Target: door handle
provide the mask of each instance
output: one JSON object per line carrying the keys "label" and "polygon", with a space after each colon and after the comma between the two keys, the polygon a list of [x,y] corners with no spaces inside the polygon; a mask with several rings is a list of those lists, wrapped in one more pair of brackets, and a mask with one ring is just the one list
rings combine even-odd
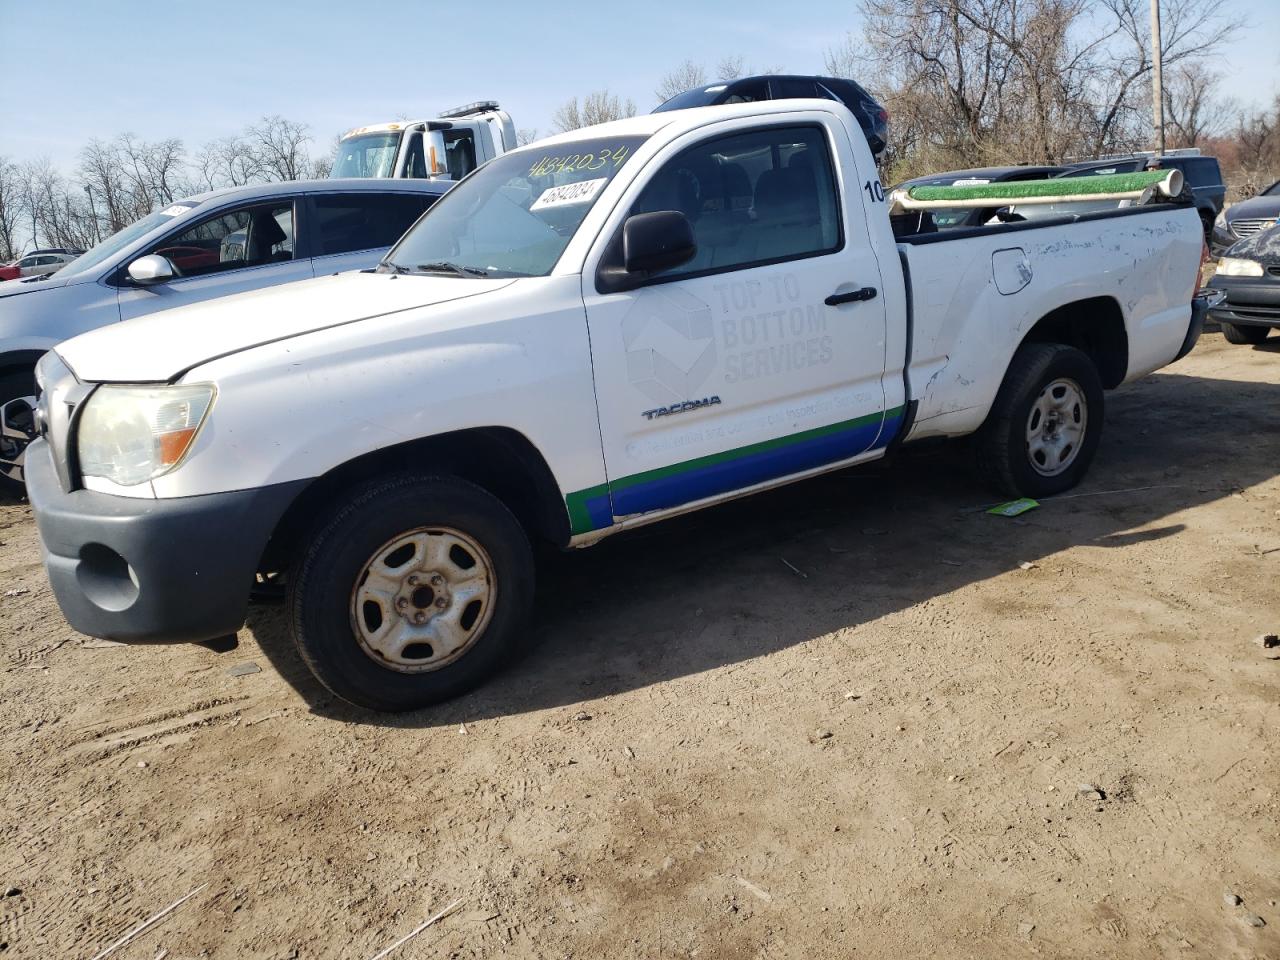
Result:
{"label": "door handle", "polygon": [[824,303],[829,306],[835,306],[846,303],[872,300],[878,295],[875,287],[862,287],[856,290],[845,293],[831,295],[825,298]]}

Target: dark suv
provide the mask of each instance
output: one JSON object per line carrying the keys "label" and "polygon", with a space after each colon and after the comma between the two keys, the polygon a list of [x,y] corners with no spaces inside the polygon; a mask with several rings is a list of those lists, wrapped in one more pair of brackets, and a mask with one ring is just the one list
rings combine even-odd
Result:
{"label": "dark suv", "polygon": [[841,78],[795,75],[762,75],[712,83],[685,91],[667,100],[652,112],[658,112],[721,104],[783,99],[828,99],[844,103],[857,118],[877,163],[881,161],[888,139],[888,112],[864,89],[852,80]]}
{"label": "dark suv", "polygon": [[1067,169],[1059,176],[1072,177],[1136,172],[1148,169],[1177,169],[1182,172],[1186,183],[1192,190],[1204,230],[1206,242],[1212,242],[1214,222],[1224,205],[1226,188],[1217,158],[1196,153],[1173,152],[1158,156],[1150,154],[1136,154],[1131,156],[1078,162],[1065,165]]}

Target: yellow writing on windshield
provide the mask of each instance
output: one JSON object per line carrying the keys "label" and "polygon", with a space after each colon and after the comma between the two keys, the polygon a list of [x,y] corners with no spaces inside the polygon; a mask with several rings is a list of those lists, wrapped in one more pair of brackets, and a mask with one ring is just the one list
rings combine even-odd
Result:
{"label": "yellow writing on windshield", "polygon": [[597,171],[609,166],[613,169],[618,168],[625,160],[630,152],[628,146],[620,145],[613,148],[605,148],[593,152],[566,154],[558,156],[544,156],[530,166],[528,177],[540,177],[558,173],[565,174],[581,171]]}

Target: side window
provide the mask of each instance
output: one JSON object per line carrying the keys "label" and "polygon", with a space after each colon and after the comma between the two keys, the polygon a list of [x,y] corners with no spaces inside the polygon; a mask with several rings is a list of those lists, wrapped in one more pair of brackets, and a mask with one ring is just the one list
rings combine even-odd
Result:
{"label": "side window", "polygon": [[757,80],[733,83],[724,97],[716,102],[727,104],[769,100],[769,93],[766,79],[762,78]]}
{"label": "side window", "polygon": [[1178,161],[1172,165],[1180,167],[1188,183],[1193,187],[1201,187],[1218,184],[1222,182],[1216,161],[1211,159],[1192,159]]}
{"label": "side window", "polygon": [[417,194],[391,194],[355,193],[348,194],[319,195],[314,198],[317,221],[318,255],[327,255],[379,248],[391,247],[435,198]]}
{"label": "side window", "polygon": [[753,265],[832,252],[841,247],[839,207],[830,154],[822,129],[812,126],[768,128],[720,138],[691,147],[666,163],[646,186],[631,210],[631,214],[667,210],[684,212],[693,226],[697,248],[695,259],[663,275],[672,277],[742,268]]}
{"label": "side window", "polygon": [[177,235],[165,239],[151,252],[167,257],[184,277],[189,277],[292,260],[294,241],[293,206],[289,203],[248,207],[227,212],[203,221]]}
{"label": "side window", "polygon": [[451,179],[457,181],[476,169],[477,163],[474,139],[471,130],[449,130],[444,132],[447,168]]}
{"label": "side window", "polygon": [[771,81],[774,99],[824,98],[828,98],[826,91],[819,91],[814,81],[801,78],[785,77],[779,78],[775,77]]}

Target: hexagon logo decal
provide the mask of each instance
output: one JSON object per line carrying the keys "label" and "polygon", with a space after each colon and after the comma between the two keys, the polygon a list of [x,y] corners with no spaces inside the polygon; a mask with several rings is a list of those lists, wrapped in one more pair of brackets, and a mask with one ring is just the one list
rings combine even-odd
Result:
{"label": "hexagon logo decal", "polygon": [[698,298],[674,286],[648,287],[639,293],[622,321],[628,381],[656,404],[668,405],[692,399],[716,366],[716,353],[710,306]]}

